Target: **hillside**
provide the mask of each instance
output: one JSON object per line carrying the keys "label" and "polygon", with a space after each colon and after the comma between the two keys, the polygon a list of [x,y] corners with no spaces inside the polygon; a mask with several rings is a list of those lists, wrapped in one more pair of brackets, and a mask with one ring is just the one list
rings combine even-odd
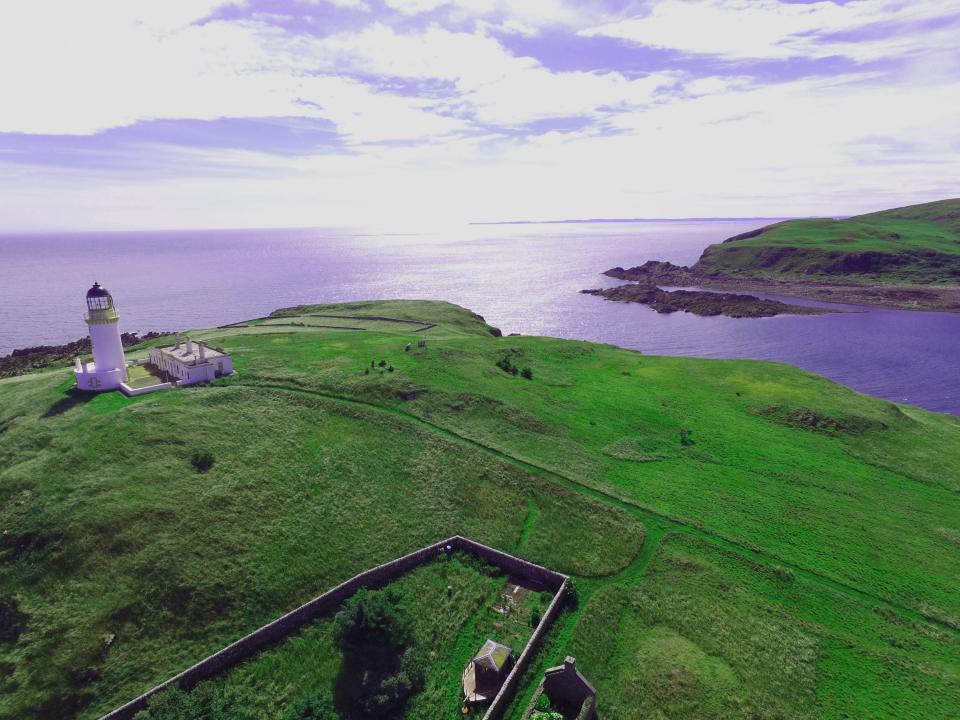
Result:
{"label": "hillside", "polygon": [[707,275],[768,278],[779,280],[841,280],[854,283],[941,284],[960,284],[960,198],[857,216],[842,220],[820,219],[785,221],[737,236],[707,248],[692,270]]}
{"label": "hillside", "polygon": [[[541,669],[572,653],[595,687],[604,718],[953,718],[960,703],[960,420],[868,397],[790,366],[761,362],[652,357],[610,346],[541,337],[501,337],[478,316],[454,305],[419,300],[294,307],[255,321],[190,334],[231,351],[238,374],[214,383],[138,397],[71,395],[69,371],[59,368],[0,381],[0,719],[94,718],[358,571],[458,532],[574,576],[580,603],[560,618],[538,662]],[[270,655],[213,689],[227,718],[280,718],[307,690],[303,678],[330,677],[330,668],[303,676],[304,662]],[[512,711],[517,718],[531,692],[531,672]],[[208,452],[214,465],[202,472],[190,460]],[[304,633],[304,648],[326,631],[320,626]],[[530,380],[503,367],[530,368]]]}

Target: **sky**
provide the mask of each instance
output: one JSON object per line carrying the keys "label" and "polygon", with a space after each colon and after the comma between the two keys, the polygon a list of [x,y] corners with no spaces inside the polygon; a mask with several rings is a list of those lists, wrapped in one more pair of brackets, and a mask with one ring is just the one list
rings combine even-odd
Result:
{"label": "sky", "polygon": [[0,4],[0,231],[359,225],[402,228],[450,222],[578,218],[765,217],[843,215],[960,195],[960,0],[387,0],[31,0]]}

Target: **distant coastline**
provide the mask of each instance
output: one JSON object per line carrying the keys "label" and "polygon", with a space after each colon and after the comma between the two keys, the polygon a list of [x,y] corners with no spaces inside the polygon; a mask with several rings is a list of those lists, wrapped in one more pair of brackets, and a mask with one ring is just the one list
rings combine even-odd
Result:
{"label": "distant coastline", "polygon": [[[775,222],[794,219],[803,219],[809,216],[800,216],[794,217],[789,216],[785,217],[694,217],[672,218],[599,218],[577,219],[525,220],[489,221],[479,221],[467,223],[472,226],[507,225],[536,225],[559,224],[579,224],[652,223],[675,222],[736,222],[740,221]],[[836,219],[841,219],[839,215]]]}

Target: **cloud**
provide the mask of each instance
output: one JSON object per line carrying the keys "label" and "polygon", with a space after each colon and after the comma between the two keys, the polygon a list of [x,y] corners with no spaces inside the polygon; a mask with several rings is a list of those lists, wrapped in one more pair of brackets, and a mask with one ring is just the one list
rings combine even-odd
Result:
{"label": "cloud", "polygon": [[[960,59],[952,44],[956,0],[788,3],[771,0],[657,0],[640,15],[612,17],[612,4],[433,0],[405,4],[352,0],[254,0],[242,3],[99,0],[81,3],[36,0],[0,6],[0,187],[5,202],[4,225],[28,225],[39,217],[83,227],[181,226],[310,225],[397,218],[500,219],[504,217],[742,215],[854,211],[850,198],[857,191],[874,206],[954,193],[960,173]],[[591,57],[586,69],[560,71],[547,55],[575,45]]]}
{"label": "cloud", "polygon": [[[845,3],[826,1],[807,3],[785,2],[781,0],[661,0],[654,3],[646,15],[619,20],[579,31],[581,35],[617,38],[643,45],[735,59],[786,59],[796,57],[822,58],[838,55],[862,61],[928,50],[932,46],[953,46],[960,23],[960,2],[952,0],[855,0]],[[925,24],[937,19],[946,21],[943,27],[931,28]]]}

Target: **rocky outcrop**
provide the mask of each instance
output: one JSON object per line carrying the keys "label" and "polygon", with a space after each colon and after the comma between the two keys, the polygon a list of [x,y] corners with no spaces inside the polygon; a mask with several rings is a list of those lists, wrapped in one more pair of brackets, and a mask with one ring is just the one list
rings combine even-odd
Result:
{"label": "rocky outcrop", "polygon": [[[90,338],[86,337],[63,345],[45,345],[16,349],[6,356],[0,357],[0,377],[9,377],[22,374],[34,370],[65,363],[78,356],[86,355],[91,352]],[[167,332],[151,331],[145,334],[129,333],[121,333],[121,341],[124,348],[171,334]]]}
{"label": "rocky outcrop", "polygon": [[770,317],[783,314],[819,314],[830,312],[823,309],[784,303],[779,301],[763,299],[750,295],[692,290],[667,291],[653,285],[629,284],[613,288],[584,290],[582,293],[600,296],[615,302],[633,302],[647,305],[659,313],[686,312],[702,316],[723,316],[738,318]]}

